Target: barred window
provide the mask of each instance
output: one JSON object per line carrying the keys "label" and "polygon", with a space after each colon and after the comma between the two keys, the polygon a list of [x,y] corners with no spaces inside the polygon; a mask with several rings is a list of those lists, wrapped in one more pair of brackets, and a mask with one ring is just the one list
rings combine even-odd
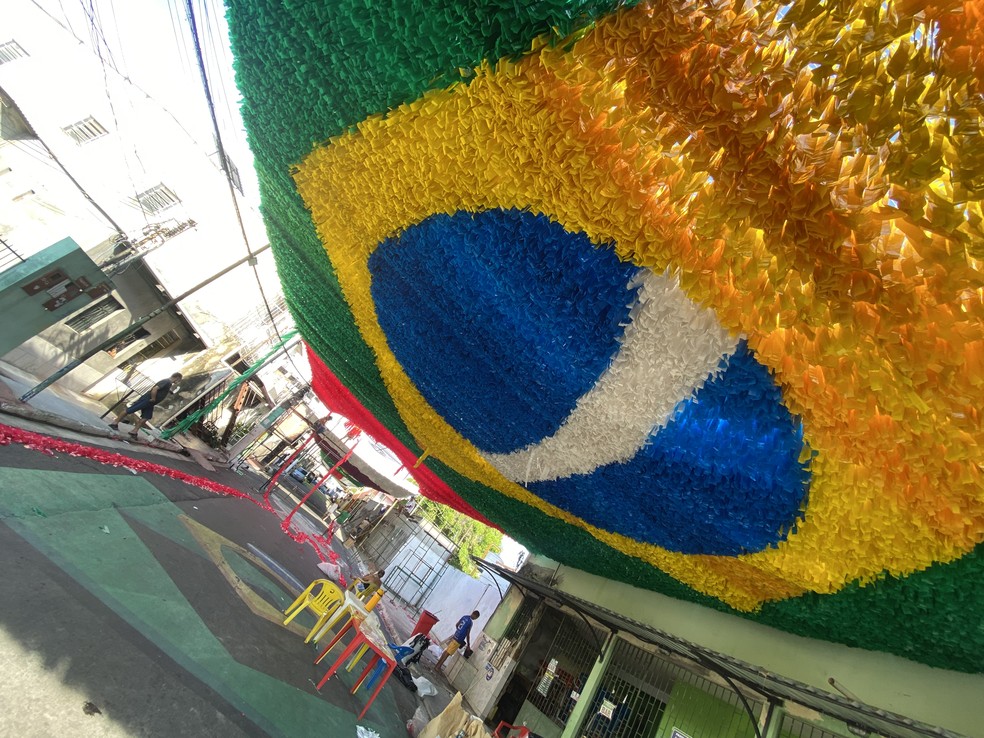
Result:
{"label": "barred window", "polygon": [[95,324],[108,317],[116,312],[123,310],[123,306],[113,297],[108,297],[96,303],[95,303],[75,316],[67,320],[66,324],[76,332],[82,333],[92,328]]}
{"label": "barred window", "polygon": [[180,198],[169,188],[162,184],[160,184],[136,196],[136,202],[143,211],[148,214],[155,214],[163,211],[181,202]]}
{"label": "barred window", "polygon": [[175,344],[181,339],[177,332],[172,330],[162,336],[155,341],[147,345],[124,362],[123,368],[136,367],[144,361],[154,357],[169,347]]}
{"label": "barred window", "polygon": [[62,130],[74,140],[79,145],[85,144],[108,134],[108,131],[96,120],[91,116],[65,127]]}
{"label": "barred window", "polygon": [[3,43],[0,43],[0,64],[4,64],[15,60],[29,56],[25,50],[14,40]]}

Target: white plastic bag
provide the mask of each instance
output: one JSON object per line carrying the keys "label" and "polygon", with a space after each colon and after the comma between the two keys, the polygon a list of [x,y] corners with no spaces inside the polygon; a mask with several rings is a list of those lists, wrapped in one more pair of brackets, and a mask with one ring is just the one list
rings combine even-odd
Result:
{"label": "white plastic bag", "polygon": [[341,570],[339,565],[328,561],[318,563],[317,567],[331,580],[337,582],[341,575]]}
{"label": "white plastic bag", "polygon": [[437,689],[431,682],[424,677],[414,677],[412,682],[417,686],[418,694],[424,697],[437,695]]}
{"label": "white plastic bag", "polygon": [[408,720],[406,726],[408,733],[411,738],[417,738],[429,721],[429,718],[423,705],[419,705],[412,718]]}

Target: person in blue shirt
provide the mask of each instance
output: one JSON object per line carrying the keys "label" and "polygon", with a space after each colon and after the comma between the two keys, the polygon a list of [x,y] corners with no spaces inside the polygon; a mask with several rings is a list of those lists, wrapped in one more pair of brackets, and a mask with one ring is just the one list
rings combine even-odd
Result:
{"label": "person in blue shirt", "polygon": [[435,667],[437,671],[440,671],[446,659],[460,648],[467,644],[467,649],[471,649],[470,642],[470,634],[472,627],[474,621],[480,617],[480,613],[476,610],[469,615],[464,616],[457,622],[455,631],[445,648]]}
{"label": "person in blue shirt", "polygon": [[119,430],[119,423],[129,414],[140,412],[140,417],[134,426],[133,431],[129,433],[130,437],[136,439],[140,430],[153,416],[154,407],[165,399],[177,383],[183,378],[181,374],[176,372],[170,378],[159,381],[147,392],[142,395],[132,404],[121,409],[114,420],[109,426],[113,431]]}

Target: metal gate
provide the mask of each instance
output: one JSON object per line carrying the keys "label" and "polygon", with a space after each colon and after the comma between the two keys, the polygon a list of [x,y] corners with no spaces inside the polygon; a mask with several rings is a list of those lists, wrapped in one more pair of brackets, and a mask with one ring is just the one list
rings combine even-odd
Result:
{"label": "metal gate", "polygon": [[555,636],[539,668],[526,699],[531,704],[557,726],[565,727],[589,675],[599,655],[599,644],[604,642],[604,633],[590,626],[580,618],[560,612],[561,620]]}
{"label": "metal gate", "polygon": [[[613,649],[610,662],[578,735],[587,738],[719,738],[756,738],[755,727],[735,692],[665,658],[619,638]],[[749,701],[757,722],[765,706],[761,701]]]}

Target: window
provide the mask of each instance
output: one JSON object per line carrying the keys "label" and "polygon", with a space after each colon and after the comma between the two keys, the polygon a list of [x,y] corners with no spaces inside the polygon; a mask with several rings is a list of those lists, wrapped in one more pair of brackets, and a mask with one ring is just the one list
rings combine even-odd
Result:
{"label": "window", "polygon": [[14,39],[4,43],[0,43],[0,65],[17,59],[29,56],[20,45]]}
{"label": "window", "polygon": [[240,194],[243,194],[242,184],[240,174],[237,167],[226,152],[225,157],[225,165],[223,168],[221,154],[217,151],[209,157],[214,157],[213,161],[219,169],[227,173],[233,184]]}
{"label": "window", "polygon": [[108,134],[108,131],[97,121],[90,116],[85,119],[65,127],[62,130],[73,139],[76,143],[80,145],[84,144]]}
{"label": "window", "polygon": [[155,214],[163,211],[181,202],[180,198],[171,190],[162,183],[136,196],[137,205],[148,214]]}
{"label": "window", "polygon": [[169,347],[177,343],[181,339],[177,332],[172,330],[162,336],[155,341],[147,345],[124,362],[122,368],[136,368],[144,361],[154,357]]}
{"label": "window", "polygon": [[131,345],[140,340],[145,339],[150,336],[149,332],[143,328],[139,328],[122,339],[110,348],[106,349],[106,353],[115,358],[119,353],[124,351]]}
{"label": "window", "polygon": [[66,324],[76,332],[82,333],[90,329],[97,323],[118,311],[123,310],[123,306],[113,297],[108,297],[90,306],[75,316],[67,320]]}

